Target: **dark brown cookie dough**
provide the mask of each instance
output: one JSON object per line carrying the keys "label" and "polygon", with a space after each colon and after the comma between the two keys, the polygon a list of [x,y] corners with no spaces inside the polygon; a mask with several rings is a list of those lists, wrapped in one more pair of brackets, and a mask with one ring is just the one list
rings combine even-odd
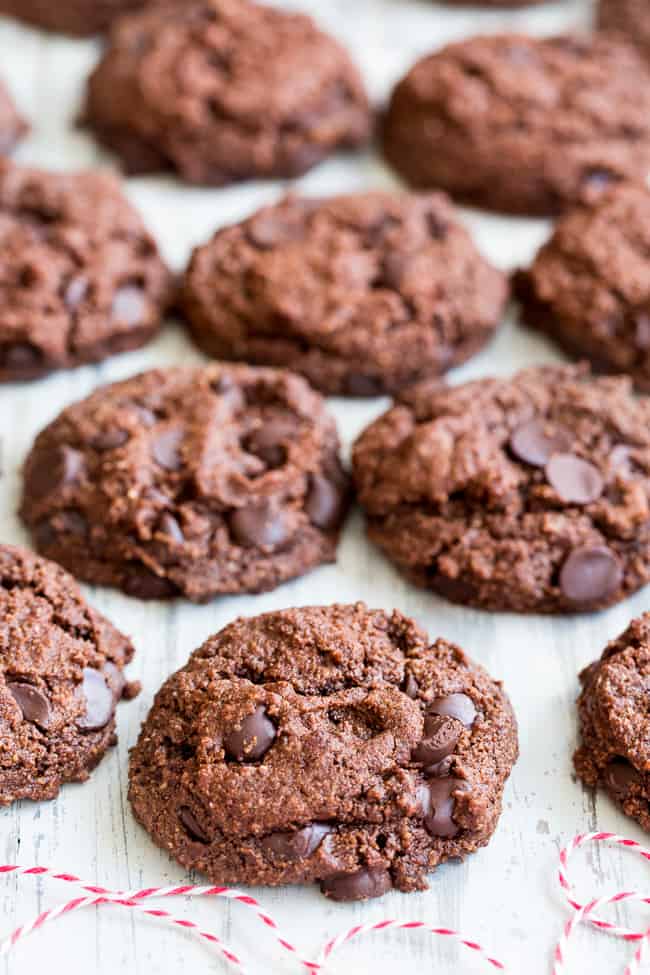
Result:
{"label": "dark brown cookie dough", "polygon": [[120,698],[134,696],[139,686],[126,683],[122,670],[134,654],[130,641],[84,600],[74,580],[57,565],[18,547],[0,545],[0,805],[7,805],[19,799],[42,800],[55,798],[63,783],[86,780],[108,748],[116,743],[114,712]]}
{"label": "dark brown cookie dough", "polygon": [[515,291],[522,305],[523,321],[554,337],[569,353],[590,360],[599,371],[630,374],[638,388],[650,391],[650,192],[647,188],[624,185],[609,190],[595,203],[572,210],[559,221],[550,240],[541,248],[531,268],[514,275]]}
{"label": "dark brown cookie dough", "polygon": [[564,36],[539,39],[522,35],[509,34],[477,37],[450,45],[418,62],[394,90],[384,125],[383,141],[386,157],[408,183],[419,188],[442,188],[464,203],[511,213],[552,215],[579,201],[596,197],[605,187],[625,179],[643,183],[650,169],[650,72],[632,47],[605,37]]}
{"label": "dark brown cookie dough", "polygon": [[28,169],[0,160],[0,242],[3,250],[0,271],[0,383],[35,378],[54,370],[102,360],[107,356],[140,347],[158,331],[162,314],[171,299],[171,277],[141,219],[123,195],[118,181],[108,174],[97,172],[62,173]]}
{"label": "dark brown cookie dough", "polygon": [[9,154],[16,144],[26,133],[29,127],[17,110],[7,88],[4,83],[0,80],[0,156]]}
{"label": "dark brown cookie dough", "polygon": [[288,367],[305,375],[315,387],[329,394],[370,395],[396,391],[409,382],[443,372],[474,354],[494,334],[508,293],[506,277],[482,259],[445,196],[372,192],[323,200],[289,197],[241,223],[218,231],[209,243],[195,250],[186,275],[182,300],[192,333],[200,347],[213,356]]}
{"label": "dark brown cookie dough", "polygon": [[407,891],[427,889],[426,875],[441,862],[473,852],[488,842],[500,816],[503,787],[517,756],[517,729],[510,704],[500,685],[455,646],[440,638],[432,645],[413,621],[396,612],[370,611],[362,604],[284,610],[234,622],[208,640],[160,690],[131,755],[129,796],[135,815],[157,843],[186,868],[201,870],[215,883],[272,885],[319,882],[324,895],[344,902],[379,896],[392,888]]}
{"label": "dark brown cookie dough", "polygon": [[39,434],[26,462],[22,516],[33,532],[37,549],[88,582],[116,587],[142,599],[181,596],[203,602],[220,593],[265,591],[322,563],[334,561],[340,528],[347,509],[348,483],[339,461],[337,430],[320,397],[299,377],[283,371],[216,364],[208,367],[155,370],[103,388],[66,410]]}
{"label": "dark brown cookie dough", "polygon": [[0,14],[10,16],[41,28],[77,36],[88,36],[105,30],[114,18],[126,12],[135,10],[145,5],[148,0],[0,0]]}
{"label": "dark brown cookie dough", "polygon": [[126,170],[134,174],[173,169],[187,182],[216,186],[243,179],[299,176],[337,149],[356,147],[367,140],[370,130],[369,107],[360,77],[345,51],[335,40],[319,30],[309,17],[238,0],[189,0],[183,4],[168,2],[119,21],[113,30],[108,49],[89,81],[85,120],[101,140],[121,157]]}
{"label": "dark brown cookie dough", "polygon": [[646,613],[633,621],[621,636],[609,643],[599,660],[587,667],[581,674],[582,691],[578,701],[580,744],[574,756],[575,769],[579,777],[588,787],[602,787],[627,815],[637,820],[645,830],[650,830],[650,723],[648,715],[648,678],[650,674],[650,613]]}
{"label": "dark brown cookie dough", "polygon": [[646,60],[650,60],[650,7],[647,0],[599,0],[597,11],[597,26],[608,31],[620,33],[628,42],[636,46]]}
{"label": "dark brown cookie dough", "polygon": [[618,602],[650,581],[650,398],[634,398],[627,378],[590,378],[586,367],[534,367],[507,379],[482,379],[451,388],[441,383],[421,384],[404,393],[400,402],[366,429],[354,445],[353,464],[360,501],[367,514],[368,535],[412,581],[458,603],[491,610],[555,613],[593,610]]}

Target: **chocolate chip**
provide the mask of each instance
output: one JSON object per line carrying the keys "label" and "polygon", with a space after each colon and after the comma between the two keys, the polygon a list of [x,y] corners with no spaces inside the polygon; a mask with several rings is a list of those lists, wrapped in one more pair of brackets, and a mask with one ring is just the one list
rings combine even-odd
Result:
{"label": "chocolate chip", "polygon": [[419,692],[419,685],[413,674],[409,672],[406,677],[403,689],[405,694],[412,699],[417,699]]}
{"label": "chocolate chip", "polygon": [[456,693],[437,698],[428,706],[427,710],[432,714],[451,717],[456,719],[466,727],[471,727],[475,720],[477,713],[476,708],[472,700],[468,695],[461,693]]}
{"label": "chocolate chip", "polygon": [[325,531],[330,531],[339,527],[343,519],[346,507],[346,493],[343,487],[335,483],[321,474],[311,474],[309,477],[308,490],[305,503],[305,511],[311,523]]}
{"label": "chocolate chip", "polygon": [[421,786],[417,793],[422,807],[425,828],[430,835],[443,838],[454,838],[460,831],[460,827],[452,820],[455,803],[452,792],[459,789],[467,789],[467,783],[463,780],[450,777],[431,780]]}
{"label": "chocolate chip", "polygon": [[269,248],[298,239],[302,236],[301,230],[298,224],[287,220],[281,215],[271,212],[258,214],[247,226],[247,235],[250,241],[258,247],[265,249]]}
{"label": "chocolate chip", "polygon": [[370,397],[379,396],[384,393],[384,387],[382,381],[378,378],[363,374],[357,373],[351,373],[347,378],[345,383],[347,395],[361,397]]}
{"label": "chocolate chip", "polygon": [[281,831],[270,834],[261,840],[262,849],[290,861],[297,861],[311,856],[319,847],[324,837],[332,831],[332,827],[325,823],[316,822],[295,831]]}
{"label": "chocolate chip", "polygon": [[129,434],[125,431],[117,428],[113,428],[102,432],[98,434],[92,439],[91,444],[95,449],[101,451],[119,448],[125,444],[129,438]]}
{"label": "chocolate chip", "polygon": [[40,365],[44,359],[41,350],[29,343],[25,342],[23,343],[13,343],[5,345],[0,348],[0,361],[4,367],[17,370],[30,369]]}
{"label": "chocolate chip", "polygon": [[123,590],[129,595],[135,598],[146,599],[167,599],[178,595],[178,589],[172,581],[163,576],[159,576],[143,567],[142,568],[132,569],[124,579],[122,585]]}
{"label": "chocolate chip", "polygon": [[157,464],[169,471],[176,471],[182,466],[181,445],[183,438],[183,431],[178,429],[172,429],[163,432],[157,436],[152,445],[151,449],[152,455]]}
{"label": "chocolate chip", "polygon": [[459,722],[444,716],[432,714],[425,717],[424,730],[424,735],[422,740],[412,752],[411,757],[413,761],[424,766],[434,766],[453,753],[461,734],[461,728]]}
{"label": "chocolate chip", "polygon": [[593,545],[573,550],[565,561],[560,573],[560,587],[564,596],[573,603],[580,604],[594,603],[606,598],[618,590],[622,583],[623,573],[618,557],[606,546]]}
{"label": "chocolate chip", "polygon": [[197,820],[194,814],[187,806],[182,806],[179,811],[179,818],[182,824],[192,838],[203,843],[210,843],[210,838]]}
{"label": "chocolate chip", "polygon": [[66,486],[79,480],[84,468],[84,458],[80,451],[65,445],[47,448],[35,455],[38,460],[29,468],[29,491],[34,498],[38,500]]}
{"label": "chocolate chip", "polygon": [[634,320],[635,330],[634,340],[637,347],[644,350],[650,347],[650,313],[643,312],[636,315]]}
{"label": "chocolate chip", "polygon": [[582,179],[582,185],[592,192],[598,193],[602,192],[613,184],[620,182],[620,177],[611,171],[603,168],[593,168],[584,172]]}
{"label": "chocolate chip", "polygon": [[88,532],[88,524],[85,517],[78,511],[74,509],[69,509],[59,513],[55,518],[56,526],[60,528],[62,532],[81,537],[85,537]]}
{"label": "chocolate chip", "polygon": [[100,730],[106,726],[113,716],[115,703],[113,694],[104,677],[99,671],[93,668],[86,667],[83,671],[82,693],[85,701],[86,709],[85,714],[76,722],[79,728],[86,731]]}
{"label": "chocolate chip", "polygon": [[604,480],[599,470],[592,464],[575,455],[568,453],[556,453],[550,459],[545,468],[545,474],[548,481],[558,495],[565,503],[569,503],[582,505],[591,503],[601,496],[604,486]]}
{"label": "chocolate chip", "polygon": [[624,758],[618,757],[609,762],[604,771],[604,781],[606,786],[615,793],[623,797],[629,792],[632,787],[640,784],[644,781],[642,774]]}
{"label": "chocolate chip", "polygon": [[245,547],[253,547],[273,549],[286,542],[292,535],[291,525],[287,514],[270,501],[266,500],[234,511],[230,516],[230,529],[237,543]]}
{"label": "chocolate chip", "polygon": [[391,889],[392,883],[390,873],[383,867],[368,867],[352,873],[339,873],[323,879],[321,883],[321,891],[327,897],[335,901],[346,902],[365,900],[381,896]]}
{"label": "chocolate chip", "polygon": [[544,467],[553,454],[567,449],[571,443],[571,435],[565,430],[554,426],[549,422],[539,418],[535,418],[517,427],[510,436],[509,445],[511,451],[518,459],[532,466],[539,467]]}
{"label": "chocolate chip", "polygon": [[65,304],[70,311],[75,311],[80,304],[84,299],[88,290],[88,281],[86,277],[82,275],[78,275],[71,278],[67,284],[64,292],[63,299]]}
{"label": "chocolate chip", "polygon": [[276,417],[258,429],[254,431],[246,438],[245,449],[259,458],[270,468],[278,468],[285,463],[287,456],[287,450],[283,443],[294,438],[297,431],[297,425],[294,419]]}
{"label": "chocolate chip", "polygon": [[7,687],[21,711],[24,719],[45,729],[49,726],[51,715],[51,709],[49,700],[43,692],[31,684],[23,682],[8,682]]}
{"label": "chocolate chip", "polygon": [[276,735],[276,727],[268,717],[264,706],[258,705],[254,712],[243,719],[240,727],[232,731],[224,738],[223,743],[224,748],[229,757],[239,762],[257,761],[263,757],[274,742]]}
{"label": "chocolate chip", "polygon": [[381,283],[386,286],[395,290],[399,290],[406,272],[412,259],[410,255],[394,251],[387,254],[382,261],[381,270]]}
{"label": "chocolate chip", "polygon": [[142,322],[145,316],[146,304],[145,295],[142,288],[134,285],[125,285],[116,291],[112,301],[111,314],[114,320],[130,326],[134,326]]}
{"label": "chocolate chip", "polygon": [[185,540],[184,535],[177,519],[168,512],[164,512],[161,516],[158,523],[158,528],[162,533],[170,538],[175,542],[181,545]]}

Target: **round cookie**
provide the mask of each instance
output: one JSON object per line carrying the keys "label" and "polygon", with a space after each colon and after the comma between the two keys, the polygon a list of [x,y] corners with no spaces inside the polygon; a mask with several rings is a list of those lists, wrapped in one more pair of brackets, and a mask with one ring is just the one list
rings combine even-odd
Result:
{"label": "round cookie", "polygon": [[23,168],[0,160],[0,238],[3,256],[0,272],[0,383],[36,378],[55,370],[103,360],[106,356],[140,347],[158,331],[162,315],[171,299],[171,277],[160,257],[155,243],[112,175],[96,172],[62,173]]}
{"label": "round cookie", "polygon": [[217,186],[243,179],[293,177],[302,174],[337,149],[354,148],[369,139],[371,114],[360,76],[344,49],[332,38],[320,31],[309,17],[239,0],[189,0],[182,4],[168,1],[117,22],[111,35],[109,46],[89,82],[84,119],[104,144],[119,155],[128,173],[173,170],[187,182]]}
{"label": "round cookie", "polygon": [[340,528],[347,509],[348,483],[339,461],[337,430],[320,397],[301,378],[282,371],[216,364],[203,368],[191,367],[156,370],[99,389],[86,399],[65,409],[37,438],[26,462],[21,515],[32,530],[37,549],[65,566],[79,578],[95,584],[113,586],[141,599],[180,596],[203,602],[220,593],[265,591],[322,563],[334,561]]}
{"label": "round cookie", "polygon": [[286,366],[305,375],[315,387],[329,394],[370,395],[396,391],[409,382],[440,373],[468,358],[486,343],[497,327],[508,293],[506,277],[481,258],[466,230],[458,223],[449,201],[441,194],[422,195],[373,192],[322,200],[289,197],[236,225],[218,231],[210,242],[194,251],[185,279],[182,302],[193,336],[201,348],[214,357]]}
{"label": "round cookie", "polygon": [[384,126],[383,143],[386,158],[409,184],[422,188],[440,187],[464,203],[515,214],[552,215],[580,200],[594,198],[608,185],[626,179],[643,183],[650,168],[650,73],[634,49],[605,37],[561,36],[541,39],[515,34],[476,37],[455,43],[419,61],[393,91]]}
{"label": "round cookie", "polygon": [[597,26],[604,30],[620,32],[630,44],[634,44],[646,59],[650,59],[650,10],[647,0],[599,0],[597,8]]}
{"label": "round cookie", "polygon": [[0,80],[0,155],[9,154],[16,144],[26,133],[29,127],[17,110],[7,88],[4,83]]}
{"label": "round cookie", "polygon": [[586,367],[534,367],[507,379],[483,379],[450,388],[441,383],[412,387],[394,407],[368,427],[355,442],[352,461],[360,502],[366,511],[368,535],[415,584],[431,589],[454,602],[495,611],[559,613],[593,610],[618,602],[650,581],[650,398],[634,398],[627,378],[591,378]]}
{"label": "round cookie", "polygon": [[650,796],[650,728],[647,705],[650,664],[650,614],[646,613],[633,621],[622,635],[609,643],[601,657],[581,673],[582,691],[578,700],[580,743],[574,755],[574,764],[578,776],[589,788],[601,787],[621,807],[624,813],[638,821],[645,830],[650,830],[649,800]]}
{"label": "round cookie", "polygon": [[488,842],[497,825],[505,782],[517,757],[517,726],[503,688],[457,647],[440,638],[432,645],[414,622],[397,612],[370,611],[362,603],[285,610],[237,620],[209,639],[159,691],[131,755],[129,796],[135,815],[157,844],[185,867],[206,873],[214,884],[319,884],[323,893],[334,900],[351,901],[379,896],[392,888],[407,892],[427,888],[426,874],[443,861],[471,853]]}
{"label": "round cookie", "polygon": [[85,781],[108,749],[116,743],[114,712],[118,700],[136,695],[140,686],[126,683],[122,670],[134,654],[129,639],[86,603],[74,580],[57,565],[18,547],[0,545],[0,805],[7,805],[19,799],[42,800],[54,798],[64,782]]}
{"label": "round cookie", "polygon": [[26,22],[37,27],[81,37],[94,34],[106,29],[114,18],[124,13],[144,6],[147,0],[55,0],[0,0],[0,14],[7,15]]}
{"label": "round cookie", "polygon": [[523,320],[554,338],[571,354],[589,359],[598,371],[630,374],[638,388],[650,391],[650,189],[623,184],[609,190],[597,201],[572,210],[560,219],[549,241],[542,247],[530,268],[514,275],[515,292],[521,303]]}

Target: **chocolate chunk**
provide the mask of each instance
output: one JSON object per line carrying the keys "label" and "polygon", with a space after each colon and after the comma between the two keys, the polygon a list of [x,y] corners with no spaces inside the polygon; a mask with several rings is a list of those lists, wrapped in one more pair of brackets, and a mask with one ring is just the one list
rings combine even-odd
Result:
{"label": "chocolate chunk", "polygon": [[182,466],[181,445],[184,437],[182,429],[171,429],[157,435],[152,444],[152,455],[157,464],[168,471],[178,471]]}
{"label": "chocolate chunk", "polygon": [[287,452],[284,442],[291,440],[296,436],[298,426],[295,419],[290,418],[276,417],[255,431],[246,438],[245,449],[260,458],[269,468],[278,468],[286,462]]}
{"label": "chocolate chunk", "polygon": [[477,713],[476,708],[472,700],[468,695],[461,693],[455,693],[434,699],[426,710],[434,714],[451,717],[456,719],[468,728],[472,726],[475,720]]}
{"label": "chocolate chunk", "polygon": [[264,756],[274,742],[277,733],[274,723],[268,718],[265,707],[260,704],[254,712],[243,719],[240,727],[234,730],[224,738],[223,745],[228,756],[238,762],[250,762],[259,760]]}
{"label": "chocolate chunk", "polygon": [[622,584],[623,578],[622,566],[614,552],[602,544],[574,549],[563,564],[560,574],[560,589],[566,598],[576,604],[585,604],[598,602],[614,594]]}
{"label": "chocolate chunk", "polygon": [[351,396],[356,397],[373,397],[383,395],[385,388],[380,378],[360,373],[351,373],[347,376],[346,383],[346,393]]}
{"label": "chocolate chunk", "polygon": [[28,683],[22,682],[8,682],[7,687],[22,712],[24,719],[46,729],[49,725],[51,717],[51,707],[47,696],[38,688]]}
{"label": "chocolate chunk", "polygon": [[624,758],[619,757],[610,761],[606,767],[603,774],[605,785],[613,792],[623,797],[635,786],[641,785],[644,779],[642,774]]}
{"label": "chocolate chunk", "polygon": [[417,699],[419,695],[419,685],[413,674],[409,672],[406,677],[403,689],[405,694],[412,699]]}
{"label": "chocolate chunk", "polygon": [[234,511],[230,516],[230,527],[234,538],[241,546],[274,549],[288,541],[292,535],[291,521],[288,512],[280,508],[271,501],[265,500]]}
{"label": "chocolate chunk", "polygon": [[569,432],[552,424],[548,421],[539,418],[535,418],[517,427],[510,436],[509,445],[512,452],[518,459],[532,466],[539,467],[544,467],[553,454],[566,450],[571,444],[571,436]]}
{"label": "chocolate chunk", "polygon": [[583,505],[588,504],[596,500],[601,496],[604,486],[603,478],[599,470],[592,464],[575,455],[566,453],[556,453],[550,459],[545,468],[546,478],[563,502]]}
{"label": "chocolate chunk", "polygon": [[196,817],[189,807],[184,806],[179,809],[179,819],[189,834],[191,838],[198,841],[206,844],[211,842],[211,838],[200,825]]}
{"label": "chocolate chunk", "polygon": [[79,480],[84,470],[84,458],[81,452],[66,445],[46,449],[37,455],[28,472],[29,490],[33,497],[41,499]]}
{"label": "chocolate chunk", "polygon": [[178,589],[172,581],[163,576],[159,576],[143,567],[133,568],[125,575],[122,585],[125,592],[132,597],[148,600],[167,599],[178,595]]}
{"label": "chocolate chunk", "polygon": [[319,847],[324,837],[332,831],[332,827],[325,823],[315,822],[296,831],[281,831],[270,834],[261,840],[262,849],[290,861],[297,861],[311,856]]}
{"label": "chocolate chunk", "polygon": [[143,322],[146,310],[146,297],[142,288],[134,285],[125,285],[117,290],[112,300],[111,314],[113,319],[128,326],[134,326]]}
{"label": "chocolate chunk", "polygon": [[353,873],[339,873],[323,879],[321,883],[321,890],[324,895],[334,901],[344,902],[361,901],[381,896],[391,889],[392,885],[391,875],[387,869],[380,867],[368,867]]}
{"label": "chocolate chunk", "polygon": [[346,493],[344,488],[321,474],[310,474],[308,489],[305,505],[305,511],[312,524],[325,531],[335,530],[341,524],[346,508]]}
{"label": "chocolate chunk", "polygon": [[109,722],[113,716],[115,705],[114,696],[103,675],[97,669],[86,667],[83,671],[83,677],[82,692],[86,707],[85,714],[77,720],[77,726],[84,731],[95,731],[104,728]]}
{"label": "chocolate chunk", "polygon": [[0,347],[0,363],[8,369],[14,369],[19,373],[23,370],[29,370],[41,364],[43,360],[43,354],[40,349],[30,343],[24,342],[19,343],[10,343]]}
{"label": "chocolate chunk", "polygon": [[124,445],[129,439],[129,434],[125,431],[118,428],[113,428],[101,432],[94,436],[91,442],[93,447],[100,451],[115,449]]}
{"label": "chocolate chunk", "polygon": [[424,825],[430,835],[445,838],[455,838],[461,829],[453,820],[455,800],[452,796],[452,792],[460,789],[467,790],[467,784],[464,780],[450,777],[429,780],[426,784],[420,787],[418,793],[422,806],[424,817]]}
{"label": "chocolate chunk", "polygon": [[461,735],[461,728],[459,722],[444,716],[432,714],[425,717],[424,730],[424,738],[413,751],[411,756],[413,761],[424,766],[436,765],[444,759],[452,754]]}

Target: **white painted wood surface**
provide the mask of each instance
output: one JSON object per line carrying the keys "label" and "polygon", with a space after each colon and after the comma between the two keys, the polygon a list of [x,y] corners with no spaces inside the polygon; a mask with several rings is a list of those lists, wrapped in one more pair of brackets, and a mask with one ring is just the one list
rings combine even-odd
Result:
{"label": "white painted wood surface", "polygon": [[[604,614],[573,619],[520,618],[465,610],[413,589],[366,543],[358,511],[347,525],[338,563],[264,596],[220,599],[207,606],[144,604],[104,589],[87,592],[92,601],[134,639],[138,652],[130,674],[144,682],[140,698],[119,708],[119,742],[86,785],[65,787],[56,802],[18,805],[0,812],[0,861],[52,865],[117,888],[187,879],[135,823],[126,800],[127,759],[153,695],[165,677],[180,666],[194,648],[233,617],[291,605],[362,599],[375,606],[398,607],[423,623],[432,637],[440,634],[457,641],[507,684],[521,728],[521,759],[507,787],[503,816],[492,844],[462,865],[450,864],[436,871],[427,894],[391,894],[366,906],[332,905],[310,888],[255,892],[306,952],[315,952],[325,938],[357,922],[387,916],[422,919],[461,929],[480,940],[515,972],[534,975],[550,972],[551,948],[567,915],[554,878],[558,848],[577,831],[607,827],[643,840],[643,835],[602,797],[593,798],[571,779],[578,670],[650,602],[649,589]],[[303,6],[350,46],[378,100],[417,56],[449,39],[508,26],[541,33],[589,22],[588,0],[568,0],[523,10],[496,13],[440,7],[427,0],[304,0]],[[5,973],[65,971],[69,975],[99,975],[221,971],[223,962],[189,938],[115,907],[72,916],[31,937],[3,964]],[[90,138],[73,128],[86,76],[98,53],[94,42],[73,42],[0,21],[0,69],[34,128],[18,155],[23,161],[62,169],[105,162]],[[171,322],[159,339],[141,352],[39,382],[0,388],[0,429],[3,473],[0,483],[0,540],[21,543],[28,541],[16,515],[21,463],[35,433],[64,406],[101,384],[155,365],[201,361],[177,324]],[[160,179],[130,180],[127,188],[174,266],[181,267],[191,248],[221,225],[245,215],[282,192],[282,185],[268,183],[205,191]],[[478,971],[482,968],[457,949],[418,935],[393,933],[348,946],[333,959],[332,971],[358,973]],[[189,912],[239,950],[253,974],[297,970],[241,907],[215,902],[190,905],[174,901],[178,913]],[[464,212],[483,249],[504,268],[527,261],[549,230],[544,222],[506,219]],[[473,362],[453,375],[453,381],[561,358],[549,343],[520,329],[509,317],[496,341]],[[301,182],[307,191],[320,194],[390,184],[390,176],[375,157],[330,159]],[[648,872],[626,853],[602,851],[583,856],[578,871],[583,894],[645,884]],[[68,895],[58,884],[0,877],[0,932],[8,933],[17,923]],[[584,934],[575,945],[573,971],[599,974],[623,971],[626,948],[602,936]],[[387,403],[331,401],[346,445]]]}

